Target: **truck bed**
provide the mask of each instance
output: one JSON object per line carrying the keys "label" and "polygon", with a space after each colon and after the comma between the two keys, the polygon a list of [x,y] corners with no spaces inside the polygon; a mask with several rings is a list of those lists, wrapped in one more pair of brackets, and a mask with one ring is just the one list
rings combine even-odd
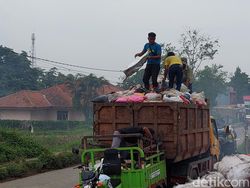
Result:
{"label": "truck bed", "polygon": [[121,128],[133,126],[147,127],[154,128],[157,139],[159,137],[163,144],[161,149],[165,152],[166,158],[174,162],[178,162],[193,157],[203,154],[209,150],[209,120],[210,122],[209,113],[209,108],[206,106],[202,107],[198,107],[192,104],[188,105],[175,102],[146,102],[142,103],[93,103],[94,118],[94,135],[102,135],[113,134],[114,131]]}

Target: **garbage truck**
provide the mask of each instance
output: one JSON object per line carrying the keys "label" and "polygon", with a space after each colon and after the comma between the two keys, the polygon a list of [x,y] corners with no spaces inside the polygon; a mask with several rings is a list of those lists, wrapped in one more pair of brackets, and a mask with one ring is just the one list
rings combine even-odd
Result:
{"label": "garbage truck", "polygon": [[[93,102],[93,135],[89,136],[83,138],[82,145],[83,150],[82,155],[82,165],[79,166],[80,170],[78,187],[114,187],[127,188],[131,187],[136,188],[152,188],[171,187],[176,184],[184,183],[189,179],[195,179],[205,174],[213,169],[213,165],[219,158],[220,153],[216,121],[210,117],[209,107],[204,105],[200,106],[193,104],[187,104],[176,102],[154,102],[132,103],[101,103]],[[155,133],[154,140],[146,140],[141,134],[131,135],[113,135],[114,131],[127,127],[147,127],[153,129]],[[114,136],[124,137],[135,136],[138,140],[137,145],[125,147],[114,148],[110,148],[112,140]],[[127,154],[127,159],[122,159],[125,151]]]}

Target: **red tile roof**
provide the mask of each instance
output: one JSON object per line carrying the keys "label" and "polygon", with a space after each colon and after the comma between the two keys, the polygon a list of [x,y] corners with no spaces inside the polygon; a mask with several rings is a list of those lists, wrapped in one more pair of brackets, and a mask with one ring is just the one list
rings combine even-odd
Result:
{"label": "red tile roof", "polygon": [[73,96],[70,91],[65,84],[62,84],[51,87],[42,90],[39,92],[46,96],[47,100],[50,102],[51,106],[62,107],[72,107],[72,98]]}
{"label": "red tile roof", "polygon": [[0,98],[0,108],[40,108],[61,107],[72,107],[72,95],[70,91],[65,84],[60,84],[62,85],[58,85],[38,91],[23,90],[16,93],[5,96]]}
{"label": "red tile roof", "polygon": [[45,98],[47,97],[38,91],[34,91],[24,90],[13,94],[3,97],[0,98],[0,108],[14,108],[18,107],[22,108],[26,108],[33,107],[31,108],[38,107],[49,107],[51,106],[50,102]]}
{"label": "red tile roof", "polygon": [[[35,91],[25,90],[12,94],[0,98],[0,108],[42,108],[59,107],[63,107],[70,108],[73,106],[72,101],[73,94],[72,93],[68,87],[64,84],[59,84],[61,85],[56,85],[39,91]],[[101,95],[122,90],[121,88],[115,86],[110,84],[111,85],[105,85],[98,89],[97,91],[98,95]]]}

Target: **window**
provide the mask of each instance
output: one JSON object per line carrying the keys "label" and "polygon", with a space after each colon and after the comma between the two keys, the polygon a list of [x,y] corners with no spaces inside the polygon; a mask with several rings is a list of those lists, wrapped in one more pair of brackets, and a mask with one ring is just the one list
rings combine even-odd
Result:
{"label": "window", "polygon": [[68,120],[68,111],[57,111],[57,120]]}

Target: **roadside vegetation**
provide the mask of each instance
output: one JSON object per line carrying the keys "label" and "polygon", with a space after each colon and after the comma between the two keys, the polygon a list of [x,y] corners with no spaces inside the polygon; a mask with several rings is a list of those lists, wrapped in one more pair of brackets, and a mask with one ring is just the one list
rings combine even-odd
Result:
{"label": "roadside vegetation", "polygon": [[0,181],[3,181],[11,179],[30,175],[54,169],[58,169],[63,168],[74,165],[80,163],[80,155],[73,155],[71,151],[73,147],[79,147],[81,142],[81,138],[85,135],[91,134],[92,129],[88,125],[82,126],[76,126],[71,129],[66,128],[60,129],[55,125],[54,129],[47,130],[34,127],[34,131],[32,134],[29,129],[25,128],[18,127],[14,128],[3,128],[0,120]]}

